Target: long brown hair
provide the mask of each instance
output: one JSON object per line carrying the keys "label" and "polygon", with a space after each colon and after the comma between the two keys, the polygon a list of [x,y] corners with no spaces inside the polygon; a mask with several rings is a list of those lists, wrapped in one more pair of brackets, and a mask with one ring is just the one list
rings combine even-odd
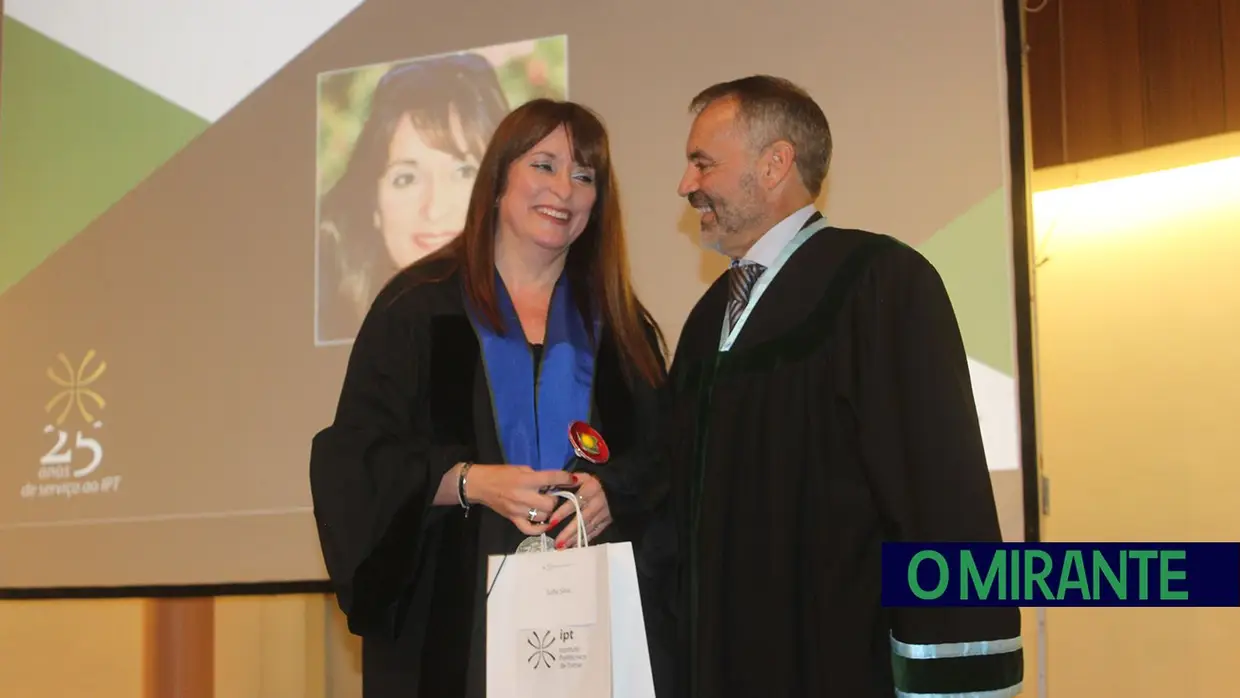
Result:
{"label": "long brown hair", "polygon": [[[496,297],[495,280],[494,235],[498,219],[497,202],[506,188],[508,171],[512,164],[562,125],[571,141],[574,162],[594,170],[597,195],[587,226],[568,251],[566,269],[573,302],[590,327],[596,310],[601,311],[604,328],[611,333],[626,370],[634,370],[651,385],[658,385],[665,377],[660,352],[666,353],[663,336],[655,320],[637,298],[631,284],[618,185],[611,162],[608,132],[599,117],[585,106],[566,101],[536,98],[517,107],[500,122],[480,163],[461,235],[414,266],[445,272],[460,271],[469,302],[478,310],[494,332],[504,333]],[[650,327],[654,336],[648,336],[643,324]]]}

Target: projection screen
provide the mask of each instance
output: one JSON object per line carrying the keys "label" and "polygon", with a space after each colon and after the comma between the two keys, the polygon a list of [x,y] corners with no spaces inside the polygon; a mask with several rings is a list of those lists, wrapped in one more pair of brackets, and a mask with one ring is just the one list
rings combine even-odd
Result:
{"label": "projection screen", "polygon": [[[310,504],[307,461],[311,436],[330,421],[359,316],[388,274],[448,240],[460,227],[478,150],[446,137],[442,118],[392,130],[383,118],[413,104],[455,105],[468,135],[483,141],[508,109],[539,95],[578,100],[600,112],[612,133],[637,288],[674,345],[688,310],[727,261],[696,246],[696,215],[678,195],[692,95],[713,82],[755,73],[779,74],[805,86],[826,110],[836,151],[822,206],[831,223],[891,234],[919,248],[945,277],[964,334],[998,503],[1008,539],[1023,538],[1022,442],[1017,333],[1024,279],[1023,162],[1011,161],[1010,90],[1003,2],[842,1],[711,4],[658,2],[415,3],[404,0],[213,0],[5,0],[0,70],[0,587],[6,595],[148,593],[189,584],[218,594],[260,583],[321,583],[325,577]],[[417,161],[417,166],[384,170],[387,159]]]}

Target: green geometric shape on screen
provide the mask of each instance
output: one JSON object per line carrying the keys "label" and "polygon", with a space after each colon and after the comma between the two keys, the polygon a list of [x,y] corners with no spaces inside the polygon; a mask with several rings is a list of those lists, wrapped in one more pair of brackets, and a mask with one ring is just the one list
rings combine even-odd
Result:
{"label": "green geometric shape on screen", "polygon": [[1006,187],[992,193],[918,246],[919,251],[937,268],[948,290],[969,356],[1010,376],[1014,375],[1013,299],[1011,247],[1008,222],[1008,196]]}
{"label": "green geometric shape on screen", "polygon": [[15,20],[4,16],[0,84],[0,293],[5,291],[106,211],[209,126],[206,121]]}

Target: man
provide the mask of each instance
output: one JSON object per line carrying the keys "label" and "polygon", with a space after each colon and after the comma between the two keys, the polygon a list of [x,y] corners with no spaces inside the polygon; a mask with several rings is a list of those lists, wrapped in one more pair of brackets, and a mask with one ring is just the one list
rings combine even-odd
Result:
{"label": "man", "polygon": [[755,76],[709,87],[691,102],[695,117],[687,143],[688,166],[678,190],[701,214],[702,244],[733,259],[732,269],[713,284],[688,316],[674,359],[673,496],[681,550],[678,598],[681,631],[678,692],[697,698],[776,696],[861,698],[918,695],[1014,696],[1020,691],[1023,668],[1019,612],[1014,608],[884,608],[881,604],[881,544],[885,541],[1001,541],[962,339],[946,291],[936,271],[918,252],[886,235],[829,227],[814,206],[826,176],[832,148],[828,121],[813,100],[799,87],[779,78]]}

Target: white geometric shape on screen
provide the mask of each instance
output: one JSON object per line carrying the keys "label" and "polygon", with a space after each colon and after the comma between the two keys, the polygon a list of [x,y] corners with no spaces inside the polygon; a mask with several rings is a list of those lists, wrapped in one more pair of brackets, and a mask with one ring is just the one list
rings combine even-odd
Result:
{"label": "white geometric shape on screen", "polygon": [[975,400],[978,410],[983,442],[989,470],[994,471],[1020,469],[1020,422],[1016,383],[1015,379],[993,368],[970,357],[968,361]]}
{"label": "white geometric shape on screen", "polygon": [[212,123],[227,112],[363,2],[355,0],[5,0],[5,14]]}

